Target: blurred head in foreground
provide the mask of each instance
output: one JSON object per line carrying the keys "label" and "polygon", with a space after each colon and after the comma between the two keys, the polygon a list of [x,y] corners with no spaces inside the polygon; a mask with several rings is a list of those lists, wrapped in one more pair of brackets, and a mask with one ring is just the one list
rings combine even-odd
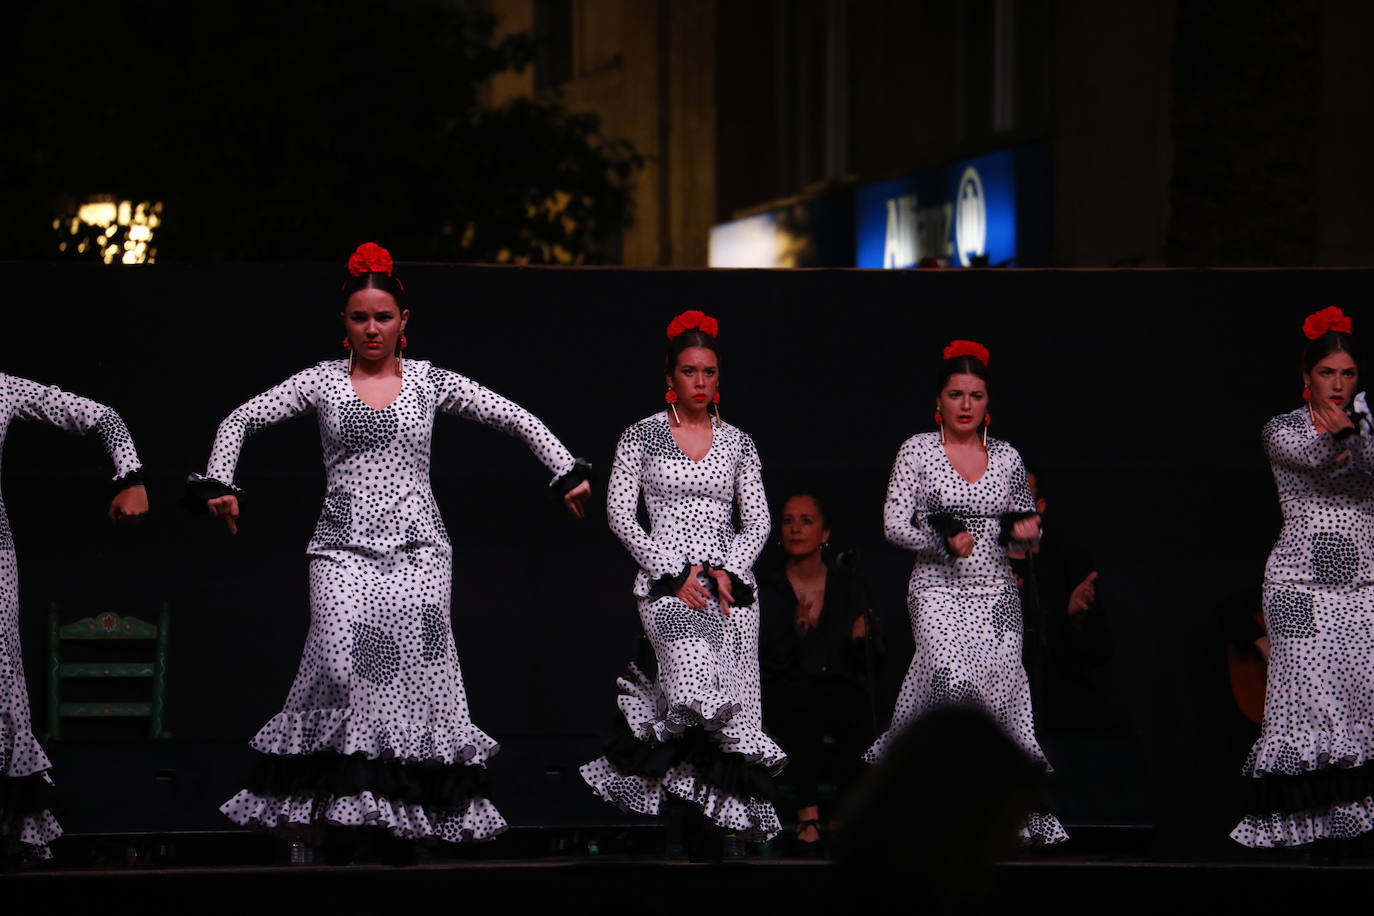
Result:
{"label": "blurred head in foreground", "polygon": [[1044,767],[1025,754],[984,711],[968,706],[947,706],[933,710],[913,723],[890,744],[885,758],[869,772],[852,797],[843,832],[837,839],[837,860],[873,891],[880,882],[895,881],[919,892],[924,902],[942,905],[966,902],[987,892],[989,868],[995,859],[1017,849],[1020,830],[1030,812],[1040,803]]}

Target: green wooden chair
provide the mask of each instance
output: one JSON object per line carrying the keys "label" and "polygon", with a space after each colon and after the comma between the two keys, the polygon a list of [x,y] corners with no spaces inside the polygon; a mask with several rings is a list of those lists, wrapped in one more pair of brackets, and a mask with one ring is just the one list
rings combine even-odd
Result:
{"label": "green wooden chair", "polygon": [[[61,740],[63,718],[145,717],[149,719],[148,735],[154,739],[170,737],[164,728],[167,659],[169,643],[170,621],[168,603],[162,602],[157,624],[108,611],[64,625],[59,622],[58,605],[54,602],[50,608],[48,618],[48,740]],[[63,683],[77,679],[90,682],[111,679],[149,679],[151,696],[147,701],[109,700],[86,700],[78,702],[63,702]],[[64,647],[78,641],[88,643],[125,644],[133,640],[150,642],[151,660],[127,661],[99,660],[63,661]]]}

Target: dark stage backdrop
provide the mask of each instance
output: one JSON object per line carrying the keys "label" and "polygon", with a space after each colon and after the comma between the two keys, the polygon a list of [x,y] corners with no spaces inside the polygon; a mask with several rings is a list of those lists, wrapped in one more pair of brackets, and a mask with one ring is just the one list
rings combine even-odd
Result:
{"label": "dark stage backdrop", "polygon": [[[1258,605],[1260,575],[1280,517],[1257,435],[1266,418],[1297,405],[1299,322],[1312,308],[1337,303],[1352,312],[1358,332],[1370,319],[1370,271],[712,271],[414,266],[398,268],[413,293],[409,353],[466,374],[529,408],[604,475],[620,431],[661,406],[663,328],[676,311],[697,306],[721,319],[723,415],[756,438],[770,494],[801,484],[823,487],[837,508],[834,541],[861,550],[889,647],[881,681],[884,716],[912,651],[903,598],[912,558],[882,542],[881,507],[890,462],[904,437],[932,428],[930,376],[942,345],[954,336],[983,340],[992,351],[992,428],[1047,475],[1047,532],[1093,546],[1117,653],[1094,677],[1105,711],[1086,737],[1044,736],[1060,767],[1059,803],[1070,822],[1155,823],[1162,848],[1224,848],[1237,774],[1254,729],[1230,709],[1216,605],[1238,591]],[[305,548],[324,490],[314,419],[303,418],[248,440],[238,478],[247,491],[239,536],[178,509],[186,472],[203,469],[218,421],[236,405],[312,362],[341,355],[336,265],[116,269],[12,266],[2,368],[111,403],[127,418],[149,471],[156,516],[140,529],[115,531],[105,520],[107,464],[98,445],[23,423],[12,427],[2,480],[20,557],[24,649],[36,717],[42,717],[42,613],[53,599],[73,614],[171,601],[174,619],[169,726],[179,740],[243,742],[278,709],[290,684],[308,621]],[[540,753],[526,765],[571,767],[612,718],[615,678],[637,649],[631,559],[608,532],[601,508],[579,525],[548,500],[544,469],[515,441],[456,418],[440,417],[434,443],[433,485],[455,545],[454,624],[475,722],[501,741],[539,740]]]}

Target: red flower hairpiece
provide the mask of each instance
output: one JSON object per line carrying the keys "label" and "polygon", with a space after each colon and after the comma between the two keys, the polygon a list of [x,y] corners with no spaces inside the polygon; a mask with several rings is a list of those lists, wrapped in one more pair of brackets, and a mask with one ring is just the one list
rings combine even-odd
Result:
{"label": "red flower hairpiece", "polygon": [[974,341],[962,340],[952,340],[943,352],[943,358],[947,360],[963,356],[972,356],[982,362],[984,366],[989,365],[989,352],[986,347]]}
{"label": "red flower hairpiece", "polygon": [[388,251],[375,243],[367,242],[360,245],[350,257],[348,261],[348,269],[353,276],[361,276],[366,273],[381,273],[391,276],[393,268],[393,260]]}
{"label": "red flower hairpiece", "polygon": [[1303,323],[1303,331],[1308,340],[1314,340],[1326,333],[1332,331],[1347,333],[1352,333],[1352,321],[1338,307],[1329,306],[1308,316]]}
{"label": "red flower hairpiece", "polygon": [[689,310],[673,318],[667,329],[667,336],[670,340],[689,330],[696,329],[712,337],[718,336],[718,324],[715,318],[709,316],[698,310]]}

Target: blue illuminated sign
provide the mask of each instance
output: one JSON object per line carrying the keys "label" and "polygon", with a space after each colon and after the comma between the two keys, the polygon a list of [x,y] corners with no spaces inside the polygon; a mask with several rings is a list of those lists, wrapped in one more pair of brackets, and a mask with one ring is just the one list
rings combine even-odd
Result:
{"label": "blue illuminated sign", "polygon": [[1004,150],[938,170],[858,188],[855,199],[855,254],[857,268],[911,268],[929,257],[951,266],[1014,264],[1018,259],[1017,204],[1018,186],[1018,150]]}

